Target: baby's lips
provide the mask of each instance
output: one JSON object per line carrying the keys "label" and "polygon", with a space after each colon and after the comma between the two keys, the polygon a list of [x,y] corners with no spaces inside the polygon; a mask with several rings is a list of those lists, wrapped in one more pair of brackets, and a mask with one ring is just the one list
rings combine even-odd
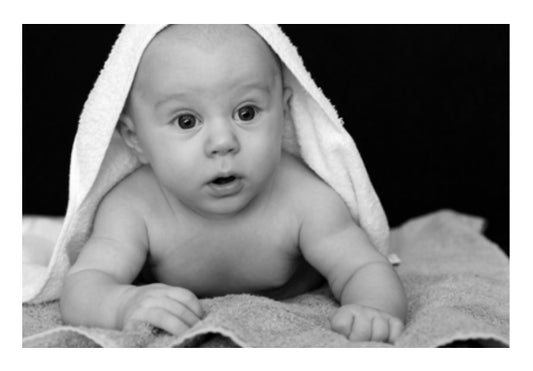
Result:
{"label": "baby's lips", "polygon": [[216,178],[211,182],[219,185],[223,185],[231,182],[237,179],[235,176],[229,176],[227,177],[220,177]]}
{"label": "baby's lips", "polygon": [[218,173],[208,181],[208,184],[213,183],[217,184],[221,184],[228,183],[236,179],[240,179],[242,177],[238,174],[233,172],[221,172],[219,173]]}

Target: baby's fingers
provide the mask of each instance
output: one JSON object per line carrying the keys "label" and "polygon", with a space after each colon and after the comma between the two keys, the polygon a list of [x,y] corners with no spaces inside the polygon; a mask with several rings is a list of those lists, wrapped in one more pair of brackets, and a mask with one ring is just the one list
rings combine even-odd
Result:
{"label": "baby's fingers", "polygon": [[332,330],[336,332],[344,335],[347,337],[351,335],[354,320],[354,316],[350,311],[346,310],[341,307],[333,316],[330,321],[331,323]]}
{"label": "baby's fingers", "polygon": [[190,327],[191,327],[195,324],[201,320],[201,319],[195,312],[191,311],[187,305],[167,297],[166,300],[162,300],[159,304],[161,308],[166,310],[178,318],[185,323]]}
{"label": "baby's fingers", "polygon": [[397,318],[393,317],[392,316],[389,320],[389,339],[388,339],[390,343],[394,343],[399,337],[403,331],[404,327],[404,325],[402,321]]}
{"label": "baby's fingers", "polygon": [[176,336],[180,335],[189,329],[190,326],[170,312],[162,308],[152,308],[145,312],[142,317],[134,317],[128,320],[125,326],[126,331],[133,328],[138,325],[139,322],[144,322],[169,333]]}
{"label": "baby's fingers", "polygon": [[389,321],[385,318],[379,317],[374,317],[372,320],[372,332],[371,341],[384,342],[389,339],[390,331]]}
{"label": "baby's fingers", "polygon": [[356,342],[363,341],[368,341],[372,339],[372,320],[363,315],[355,315],[350,335],[348,340]]}
{"label": "baby's fingers", "polygon": [[203,308],[202,308],[198,299],[192,292],[186,289],[177,287],[174,287],[166,291],[166,295],[170,298],[184,305],[193,313],[200,319],[204,317],[205,314]]}
{"label": "baby's fingers", "polygon": [[355,313],[348,307],[341,307],[331,319],[331,325],[333,330],[346,336],[351,341],[357,342],[358,341],[367,341],[371,339],[372,335],[372,323],[367,317],[359,313]]}

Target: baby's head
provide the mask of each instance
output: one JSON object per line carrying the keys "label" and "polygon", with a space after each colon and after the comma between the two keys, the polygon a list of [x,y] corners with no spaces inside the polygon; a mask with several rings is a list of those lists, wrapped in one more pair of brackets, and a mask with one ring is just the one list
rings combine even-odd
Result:
{"label": "baby's head", "polygon": [[190,208],[202,214],[217,215],[233,214],[248,206],[267,187],[281,160],[282,138],[286,122],[290,119],[289,104],[291,93],[283,84],[280,62],[264,40],[249,27],[242,25],[179,25],[168,27],[159,33],[146,48],[139,65],[119,126],[119,132],[141,162],[150,166],[165,191]]}

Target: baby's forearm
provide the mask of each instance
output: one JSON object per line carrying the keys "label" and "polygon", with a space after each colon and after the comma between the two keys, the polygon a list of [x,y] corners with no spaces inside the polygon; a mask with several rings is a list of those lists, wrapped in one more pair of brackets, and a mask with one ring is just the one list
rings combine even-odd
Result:
{"label": "baby's forearm", "polygon": [[356,304],[374,308],[387,313],[404,321],[407,313],[407,302],[403,287],[399,278],[391,265],[387,262],[373,262],[362,266],[348,279],[341,293],[340,301],[341,305],[352,304]]}
{"label": "baby's forearm", "polygon": [[123,294],[132,286],[119,284],[110,276],[103,272],[95,270],[85,270],[69,274],[66,279],[63,288],[60,301],[60,306],[63,319],[66,322],[73,325],[80,325],[95,326],[109,328],[119,328],[118,319],[118,312]]}

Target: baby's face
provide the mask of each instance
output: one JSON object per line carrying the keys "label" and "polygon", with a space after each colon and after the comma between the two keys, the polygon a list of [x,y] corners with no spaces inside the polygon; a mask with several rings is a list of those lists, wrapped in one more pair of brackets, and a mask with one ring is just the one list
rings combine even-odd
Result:
{"label": "baby's face", "polygon": [[151,166],[165,192],[174,197],[183,205],[202,215],[219,216],[237,213],[245,209],[268,187],[281,159],[282,136],[290,92],[283,90],[279,67],[264,41],[247,26],[235,26],[230,30],[221,30],[229,35],[208,40],[190,33],[187,26],[173,26],[165,30],[154,39],[143,55],[129,99],[127,113],[134,125],[140,159]]}

